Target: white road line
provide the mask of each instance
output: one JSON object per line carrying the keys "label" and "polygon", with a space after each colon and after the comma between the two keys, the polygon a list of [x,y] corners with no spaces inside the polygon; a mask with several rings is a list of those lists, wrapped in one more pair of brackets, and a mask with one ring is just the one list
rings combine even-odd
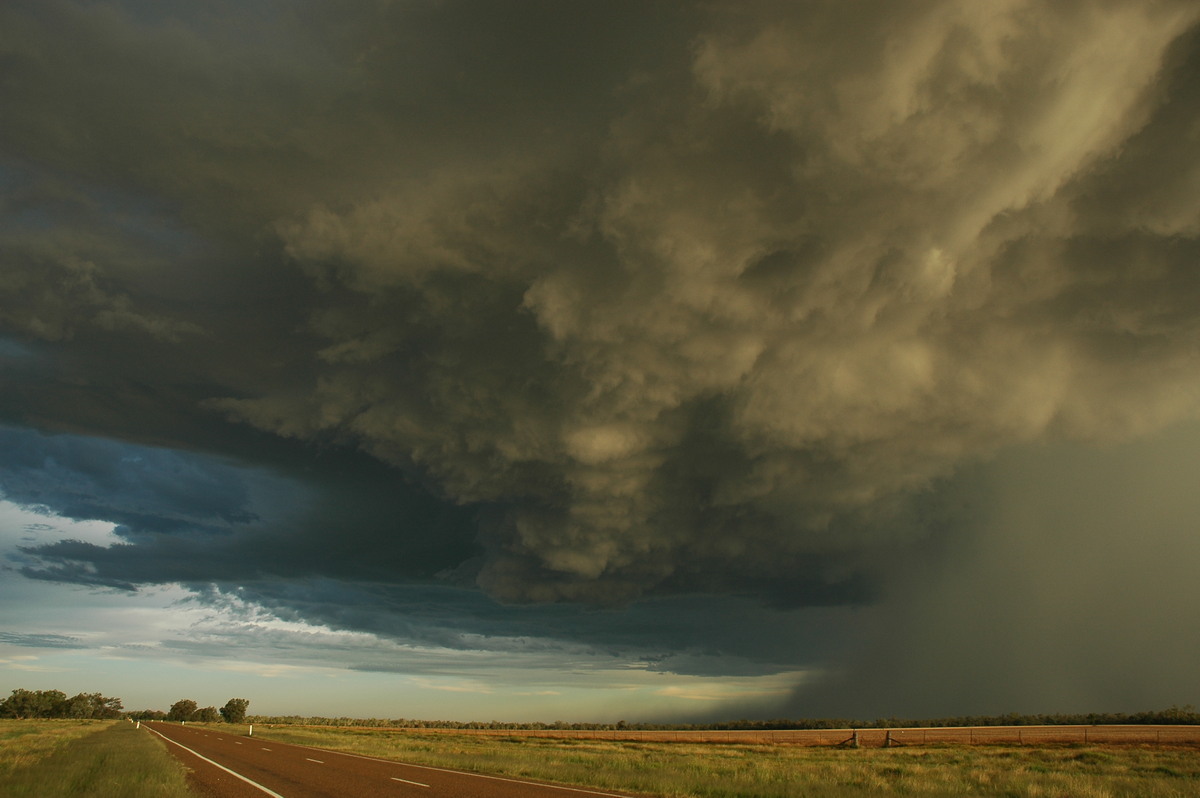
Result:
{"label": "white road line", "polygon": [[415,768],[443,772],[452,774],[533,786],[597,796],[604,798],[630,798],[626,795],[602,792],[585,788],[578,788],[509,778],[454,769],[420,765],[393,760],[365,756],[328,749],[324,749],[298,744],[288,744],[294,747],[305,748],[325,753],[363,759],[371,761],[387,763],[403,767]]}
{"label": "white road line", "polygon": [[422,783],[396,777],[391,777],[391,779],[396,781],[412,785],[428,788],[430,787],[430,785]]}
{"label": "white road line", "polygon": [[259,749],[262,750],[267,751],[271,751],[273,749],[263,747]]}
{"label": "white road line", "polygon": [[544,783],[469,772],[437,767],[418,765],[407,763],[396,763],[404,766],[468,776],[505,782],[532,786],[598,796],[605,798],[628,798],[628,796],[617,794],[601,792],[584,788],[576,788]]}
{"label": "white road line", "polygon": [[182,748],[190,753],[258,789],[274,798],[284,798],[283,796],[264,786],[224,766],[169,738],[152,728],[146,727],[151,731],[157,734],[165,740],[174,744]]}
{"label": "white road line", "polygon": [[309,758],[306,757],[307,761],[323,764],[324,762],[320,760]]}

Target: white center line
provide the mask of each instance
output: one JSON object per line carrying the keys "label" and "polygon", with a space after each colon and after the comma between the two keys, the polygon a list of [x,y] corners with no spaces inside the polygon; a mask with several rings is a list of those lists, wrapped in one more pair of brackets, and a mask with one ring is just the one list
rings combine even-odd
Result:
{"label": "white center line", "polygon": [[322,763],[325,763],[321,760],[320,760],[309,758],[306,757],[307,761],[324,764]]}
{"label": "white center line", "polygon": [[422,783],[396,777],[391,777],[391,779],[396,781],[412,785],[428,788],[430,785]]}
{"label": "white center line", "polygon": [[146,727],[151,731],[157,734],[165,740],[191,753],[201,759],[213,765],[260,790],[273,798],[284,798],[280,794],[226,767],[171,739],[154,729]]}
{"label": "white center line", "polygon": [[270,751],[273,749],[263,747],[259,750]]}
{"label": "white center line", "polygon": [[534,786],[545,789],[550,789],[596,796],[604,798],[629,798],[629,796],[614,793],[610,793],[584,788],[556,785],[452,769],[402,762],[319,748],[312,746],[296,744],[290,744],[293,747],[325,752],[331,754],[393,764],[405,767],[444,772],[462,776]]}

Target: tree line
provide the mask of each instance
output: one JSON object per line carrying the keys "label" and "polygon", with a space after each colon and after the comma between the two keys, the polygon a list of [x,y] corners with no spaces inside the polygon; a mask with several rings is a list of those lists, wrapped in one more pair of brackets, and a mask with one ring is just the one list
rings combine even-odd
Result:
{"label": "tree line", "polygon": [[221,709],[211,706],[201,708],[193,699],[182,699],[174,703],[167,713],[160,713],[162,718],[145,718],[177,721],[243,723],[246,717],[246,713],[250,700],[242,698],[231,698]]}
{"label": "tree line", "polygon": [[231,698],[220,710],[213,706],[199,707],[196,701],[189,699],[182,699],[174,703],[168,712],[160,710],[143,710],[127,713],[128,718],[135,720],[150,720],[190,722],[214,722],[241,723],[245,722],[247,709],[250,703],[249,699],[239,698]]}
{"label": "tree line", "polygon": [[169,720],[211,722],[244,723],[250,700],[242,698],[232,698],[222,708],[209,707],[199,708],[195,700],[183,699],[173,704],[169,712],[153,710],[124,711],[121,699],[106,697],[99,693],[80,693],[69,698],[61,690],[31,690],[19,688],[13,690],[9,697],[0,701],[0,718],[27,719],[117,719],[125,717],[135,720]]}
{"label": "tree line", "polygon": [[13,690],[10,696],[0,702],[0,718],[30,719],[35,718],[106,719],[116,719],[123,716],[123,707],[120,699],[106,697],[99,693],[82,693],[69,697],[61,690],[30,690],[17,688]]}

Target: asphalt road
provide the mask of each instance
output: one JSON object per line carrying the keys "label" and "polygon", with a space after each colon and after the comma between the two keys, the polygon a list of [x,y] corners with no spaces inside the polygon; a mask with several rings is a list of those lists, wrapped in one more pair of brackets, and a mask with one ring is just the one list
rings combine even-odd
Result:
{"label": "asphalt road", "polygon": [[382,796],[394,798],[625,798],[617,794],[402,763],[216,732],[209,729],[159,722],[142,722],[142,727],[165,738],[168,750],[192,770],[191,783],[196,790],[211,798],[376,798]]}

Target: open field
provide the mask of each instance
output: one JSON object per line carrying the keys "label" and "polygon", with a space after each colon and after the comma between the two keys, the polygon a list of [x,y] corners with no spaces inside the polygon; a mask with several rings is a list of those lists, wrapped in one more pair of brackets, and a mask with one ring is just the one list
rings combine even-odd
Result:
{"label": "open field", "polygon": [[[0,774],[0,794],[9,798],[42,798],[49,795],[58,798],[189,798],[184,769],[168,755],[161,741],[123,721],[70,721],[0,720],[4,743],[0,748],[0,760],[10,765]],[[24,752],[13,756],[13,750]]]}
{"label": "open field", "polygon": [[444,731],[284,726],[254,727],[254,737],[332,749],[388,759],[582,785],[614,791],[678,798],[781,798],[798,795],[834,798],[886,794],[925,797],[958,795],[1096,798],[1131,795],[1153,798],[1182,798],[1200,793],[1200,749],[1196,745],[1063,743],[966,745],[936,743],[920,746],[857,749],[793,744],[639,741],[551,737],[516,733],[484,734]]}

